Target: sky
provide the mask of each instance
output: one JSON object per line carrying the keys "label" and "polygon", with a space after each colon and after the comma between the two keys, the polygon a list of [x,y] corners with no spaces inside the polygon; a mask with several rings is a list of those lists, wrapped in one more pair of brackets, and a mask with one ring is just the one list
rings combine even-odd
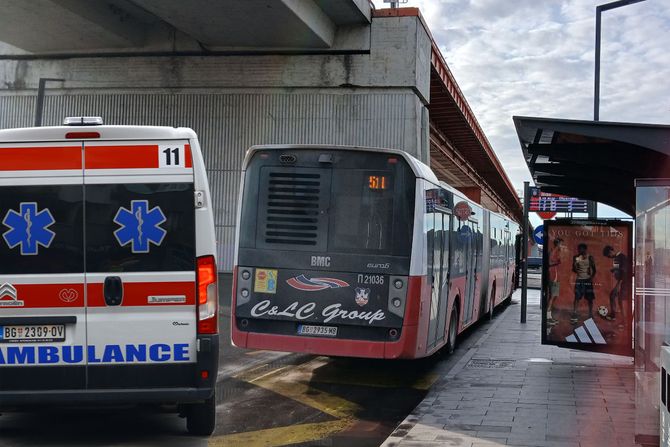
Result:
{"label": "sky", "polygon": [[[595,7],[608,0],[409,0],[402,6],[419,8],[466,98],[516,189],[523,190],[523,180],[530,180],[512,120],[512,115],[521,115],[591,120],[593,115]],[[670,124],[670,0],[648,0],[602,13],[600,120]],[[377,8],[389,7],[381,0],[373,0]]]}

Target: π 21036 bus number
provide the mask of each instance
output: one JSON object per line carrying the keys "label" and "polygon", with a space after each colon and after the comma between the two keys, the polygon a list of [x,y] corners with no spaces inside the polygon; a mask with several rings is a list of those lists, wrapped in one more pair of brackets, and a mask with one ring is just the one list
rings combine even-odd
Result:
{"label": "\u03c0 21036 bus number", "polygon": [[357,280],[359,284],[384,285],[385,279],[383,275],[376,275],[358,274],[357,276]]}

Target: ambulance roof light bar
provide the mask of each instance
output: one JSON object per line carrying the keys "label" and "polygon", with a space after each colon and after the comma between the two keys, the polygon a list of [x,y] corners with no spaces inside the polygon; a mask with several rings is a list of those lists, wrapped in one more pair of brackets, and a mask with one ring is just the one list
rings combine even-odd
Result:
{"label": "ambulance roof light bar", "polygon": [[69,126],[94,126],[103,125],[103,121],[102,117],[88,116],[83,116],[79,117],[66,117],[63,122],[64,125]]}

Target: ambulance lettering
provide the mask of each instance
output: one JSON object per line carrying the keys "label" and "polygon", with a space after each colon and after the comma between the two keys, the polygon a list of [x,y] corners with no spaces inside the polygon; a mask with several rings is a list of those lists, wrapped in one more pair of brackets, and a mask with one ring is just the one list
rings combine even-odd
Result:
{"label": "ambulance lettering", "polygon": [[48,208],[38,211],[38,205],[34,202],[23,202],[19,204],[19,212],[11,209],[7,212],[2,222],[3,225],[10,229],[3,233],[4,240],[10,249],[20,246],[20,252],[22,256],[31,255],[37,255],[39,250],[39,246],[46,248],[50,246],[56,234],[48,228],[56,222]]}
{"label": "ambulance lettering", "polygon": [[[89,364],[129,363],[176,362],[186,362],[190,360],[188,349],[189,344],[154,344],[150,345],[142,344],[130,344],[126,345],[106,345],[100,348],[93,345],[87,346],[86,353]],[[0,348],[0,365],[49,364],[65,363],[70,364],[80,364],[85,362],[84,346],[75,345],[73,346],[9,346],[4,349]]]}
{"label": "ambulance lettering", "polygon": [[167,232],[160,225],[167,220],[163,212],[159,207],[149,208],[148,200],[132,200],[130,210],[121,206],[113,220],[120,228],[113,232],[115,236],[121,246],[131,245],[131,249],[132,253],[149,253],[151,244],[160,246]]}

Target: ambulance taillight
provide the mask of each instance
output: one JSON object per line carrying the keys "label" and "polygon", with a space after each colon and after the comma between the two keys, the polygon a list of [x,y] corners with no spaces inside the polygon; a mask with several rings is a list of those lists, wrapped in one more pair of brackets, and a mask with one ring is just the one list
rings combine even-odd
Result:
{"label": "ambulance taillight", "polygon": [[217,279],[217,273],[216,264],[213,256],[206,256],[197,258],[197,283],[198,305],[198,334],[218,334],[218,302]]}

